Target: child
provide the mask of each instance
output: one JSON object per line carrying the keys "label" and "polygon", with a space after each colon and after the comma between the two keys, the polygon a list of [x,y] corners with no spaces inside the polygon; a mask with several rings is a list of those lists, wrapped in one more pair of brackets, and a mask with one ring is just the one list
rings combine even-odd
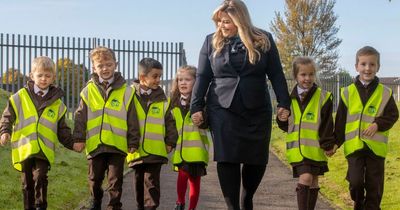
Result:
{"label": "child", "polygon": [[116,60],[115,54],[111,49],[103,47],[97,47],[91,51],[90,56],[94,72],[87,84],[80,94],[81,98],[79,106],[75,114],[75,127],[73,136],[75,140],[74,148],[81,151],[85,145],[89,168],[88,179],[91,196],[91,204],[90,209],[96,210],[101,208],[103,193],[102,184],[104,177],[106,171],[107,173],[109,198],[108,209],[121,209],[122,203],[120,202],[122,190],[124,163],[128,150],[131,152],[138,148],[139,125],[136,112],[133,101],[134,90],[126,84],[125,80],[119,72],[115,72],[118,64]]}
{"label": "child", "polygon": [[42,210],[47,208],[47,189],[48,183],[47,174],[50,169],[50,165],[54,162],[55,151],[55,145],[58,140],[68,149],[73,149],[73,143],[70,129],[65,122],[65,114],[67,109],[65,105],[61,100],[65,93],[59,88],[53,85],[56,75],[55,64],[49,57],[42,56],[34,59],[32,63],[30,75],[31,81],[28,81],[26,86],[10,97],[9,101],[2,115],[0,131],[1,135],[0,145],[5,145],[11,138],[12,158],[12,162],[15,169],[22,172],[22,178],[24,210],[38,209]]}
{"label": "child", "polygon": [[359,75],[351,85],[341,89],[341,96],[336,117],[336,122],[340,122],[335,124],[335,134],[338,146],[344,145],[344,150],[348,165],[347,178],[351,197],[354,202],[354,209],[380,209],[380,203],[383,195],[384,177],[384,164],[387,151],[387,143],[389,130],[397,120],[399,115],[397,107],[392,94],[392,90],[385,86],[379,83],[379,79],[375,76],[380,67],[380,55],[377,50],[370,46],[366,46],[357,51],[355,68]]}
{"label": "child", "polygon": [[137,209],[141,210],[145,209],[148,210],[155,209],[159,206],[160,194],[160,175],[161,165],[168,162],[167,155],[175,146],[177,138],[177,133],[174,120],[168,107],[169,103],[163,90],[160,86],[160,80],[162,73],[162,66],[160,62],[151,58],[143,58],[139,63],[139,81],[135,81],[132,86],[136,89],[134,99],[139,119],[140,127],[140,134],[141,138],[138,151],[128,154],[127,160],[129,167],[133,168],[135,172],[135,176],[133,181],[136,194]]}
{"label": "child", "polygon": [[[178,196],[175,210],[184,210],[185,204],[185,198],[188,179],[189,181],[190,189],[189,198],[190,202],[189,206],[189,210],[193,210],[196,208],[199,197],[200,189],[200,177],[206,175],[206,167],[208,163],[208,155],[209,141],[207,137],[207,129],[200,129],[191,122],[189,108],[191,95],[196,73],[196,68],[193,66],[183,66],[178,69],[176,79],[174,79],[171,92],[171,102],[172,112],[176,122],[176,126],[179,132],[179,137],[173,157],[174,170],[178,169],[177,192]],[[201,125],[200,128],[206,128],[206,125]]]}
{"label": "child", "polygon": [[315,84],[316,79],[317,67],[312,58],[308,57],[296,57],[293,62],[293,76],[296,80],[297,84],[292,91],[291,96],[292,105],[291,106],[291,114],[288,120],[286,116],[279,116],[277,121],[280,128],[284,131],[288,132],[286,146],[287,144],[287,156],[288,162],[293,166],[293,177],[299,179],[296,189],[298,206],[299,210],[305,210],[314,209],[316,204],[319,189],[318,182],[318,176],[323,174],[328,171],[327,160],[326,155],[332,155],[335,147],[334,143],[332,110],[333,106],[331,93],[323,90]]}

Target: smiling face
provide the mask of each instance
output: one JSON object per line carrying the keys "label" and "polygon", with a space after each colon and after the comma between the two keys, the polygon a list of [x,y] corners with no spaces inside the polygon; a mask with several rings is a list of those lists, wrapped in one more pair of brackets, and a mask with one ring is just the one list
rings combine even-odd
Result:
{"label": "smiling face", "polygon": [[152,68],[149,73],[148,73],[145,75],[139,75],[140,85],[145,88],[143,89],[149,88],[154,90],[158,88],[160,84],[162,73],[163,72],[162,69]]}
{"label": "smiling face", "polygon": [[362,81],[367,82],[371,82],[375,77],[379,69],[379,65],[377,56],[375,55],[360,55],[362,56],[358,56],[358,61],[356,65],[355,66],[356,70],[359,74],[359,79]]}
{"label": "smiling face", "polygon": [[311,64],[298,64],[298,72],[296,76],[296,80],[299,87],[303,89],[310,89],[313,85],[315,81],[316,77],[316,71],[313,65]]}
{"label": "smiling face", "polygon": [[108,80],[112,78],[115,72],[117,66],[117,62],[113,59],[105,58],[101,58],[93,61],[93,70],[98,76],[104,80]]}
{"label": "smiling face", "polygon": [[187,70],[183,70],[179,72],[177,76],[177,81],[179,93],[187,97],[191,95],[192,90],[195,80],[194,76],[188,71]]}
{"label": "smiling face", "polygon": [[40,68],[36,69],[30,74],[30,76],[31,80],[35,82],[33,83],[42,90],[45,90],[54,82],[55,78],[55,74],[51,71]]}
{"label": "smiling face", "polygon": [[218,30],[220,30],[223,36],[224,37],[228,38],[229,37],[235,36],[238,32],[238,28],[237,27],[233,22],[229,15],[225,12],[220,12],[219,15],[219,19],[217,23]]}

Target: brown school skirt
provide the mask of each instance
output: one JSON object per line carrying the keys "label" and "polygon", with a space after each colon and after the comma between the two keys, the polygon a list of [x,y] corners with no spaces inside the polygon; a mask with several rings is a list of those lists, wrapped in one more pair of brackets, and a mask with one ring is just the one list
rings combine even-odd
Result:
{"label": "brown school skirt", "polygon": [[293,178],[298,178],[301,174],[308,173],[312,174],[313,175],[324,175],[324,173],[329,171],[329,169],[327,163],[328,162],[322,162],[314,161],[309,159],[305,159],[301,162],[297,163],[293,163],[291,164],[293,168]]}

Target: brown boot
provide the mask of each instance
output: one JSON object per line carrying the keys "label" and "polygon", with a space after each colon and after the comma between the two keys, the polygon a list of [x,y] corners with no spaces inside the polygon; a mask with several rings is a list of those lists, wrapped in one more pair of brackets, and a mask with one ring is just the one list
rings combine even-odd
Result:
{"label": "brown boot", "polygon": [[314,210],[315,208],[318,196],[318,191],[319,193],[320,188],[310,188],[309,191],[309,202],[308,206],[309,210]]}
{"label": "brown boot", "polygon": [[309,198],[309,186],[298,183],[297,186],[296,190],[297,194],[298,209],[301,210],[308,210]]}

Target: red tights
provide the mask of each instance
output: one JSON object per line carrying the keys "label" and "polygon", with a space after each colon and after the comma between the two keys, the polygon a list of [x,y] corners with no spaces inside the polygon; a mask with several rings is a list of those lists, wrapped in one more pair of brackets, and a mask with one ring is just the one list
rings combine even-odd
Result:
{"label": "red tights", "polygon": [[188,179],[189,181],[190,190],[189,193],[189,199],[190,203],[189,205],[189,209],[195,209],[197,205],[199,197],[200,189],[200,182],[201,178],[200,176],[194,177],[190,176],[186,171],[180,169],[178,174],[177,187],[177,195],[178,193],[177,203],[182,204],[186,203],[185,202],[185,196],[187,187]]}

